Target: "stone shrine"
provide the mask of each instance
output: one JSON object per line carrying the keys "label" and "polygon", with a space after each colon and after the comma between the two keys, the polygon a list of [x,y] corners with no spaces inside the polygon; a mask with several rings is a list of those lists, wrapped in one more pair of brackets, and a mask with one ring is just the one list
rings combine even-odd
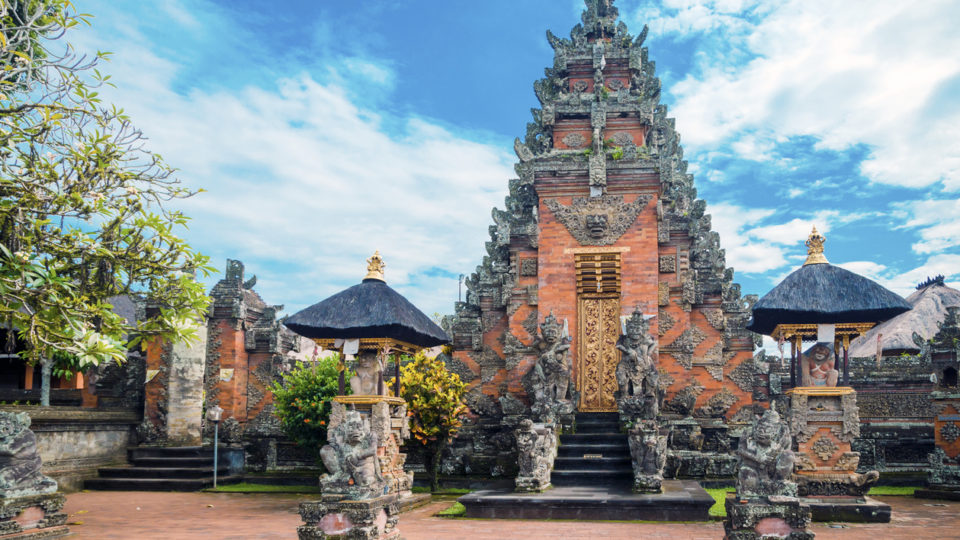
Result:
{"label": "stone shrine", "polygon": [[543,408],[527,382],[543,358],[543,339],[537,331],[550,315],[569,327],[570,393],[573,411],[558,410],[556,421],[563,430],[572,429],[575,414],[617,413],[620,319],[637,309],[648,317],[664,399],[664,427],[688,417],[701,426],[707,443],[674,459],[673,470],[713,476],[732,475],[733,459],[723,451],[731,446],[729,422],[744,422],[753,410],[754,366],[751,354],[759,338],[744,329],[754,297],[742,297],[703,202],[698,196],[673,124],[660,100],[660,84],[644,43],[648,29],[631,36],[611,0],[586,0],[582,20],[565,39],[548,32],[555,62],[533,86],[540,104],[523,138],[515,140],[517,178],[511,180],[504,210],[495,209],[483,263],[466,279],[467,295],[444,324],[453,338],[453,351],[444,362],[472,386],[466,400],[471,414],[441,465],[444,474],[512,475],[517,462],[512,432],[522,418],[540,419]]}
{"label": "stone shrine", "polygon": [[57,492],[57,482],[41,473],[41,460],[37,447],[36,437],[30,429],[31,419],[27,413],[15,413],[0,411],[0,537],[15,539],[56,538],[70,534],[66,524],[67,515],[61,512],[66,500],[65,496]]}
{"label": "stone shrine", "polygon": [[939,325],[939,331],[931,340],[925,341],[914,333],[914,338],[921,347],[921,356],[930,362],[934,372],[935,386],[930,395],[934,416],[934,433],[935,449],[928,455],[929,465],[927,484],[927,489],[917,490],[915,496],[920,497],[960,500],[960,387],[958,387],[958,370],[960,370],[960,307],[950,305],[945,321]]}

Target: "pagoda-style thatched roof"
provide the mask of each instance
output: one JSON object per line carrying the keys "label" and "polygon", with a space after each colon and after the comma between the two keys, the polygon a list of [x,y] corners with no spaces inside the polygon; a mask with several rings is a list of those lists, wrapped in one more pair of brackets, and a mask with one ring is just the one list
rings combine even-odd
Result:
{"label": "pagoda-style thatched roof", "polygon": [[825,239],[814,230],[807,242],[810,249],[807,262],[799,269],[789,275],[753,306],[753,317],[747,328],[760,334],[770,334],[778,324],[878,323],[910,310],[911,306],[902,297],[867,278],[837,266],[829,264],[823,254],[823,243]]}
{"label": "pagoda-style thatched roof", "polygon": [[914,292],[905,300],[912,306],[912,310],[897,316],[878,325],[851,342],[849,355],[862,357],[875,355],[877,347],[877,336],[882,334],[881,345],[882,350],[913,353],[919,352],[919,348],[914,342],[911,335],[915,332],[926,340],[932,338],[938,331],[937,323],[944,321],[949,306],[960,306],[960,291],[939,283],[933,283]]}
{"label": "pagoda-style thatched roof", "polygon": [[382,260],[377,273],[371,272],[363,282],[336,294],[287,318],[284,324],[298,334],[313,339],[338,339],[389,338],[421,347],[430,347],[450,342],[446,333],[421,311],[400,294],[387,285],[382,278]]}

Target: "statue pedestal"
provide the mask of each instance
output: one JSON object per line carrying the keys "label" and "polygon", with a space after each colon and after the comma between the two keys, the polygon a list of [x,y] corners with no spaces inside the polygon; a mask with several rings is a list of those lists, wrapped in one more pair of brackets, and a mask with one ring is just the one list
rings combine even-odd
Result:
{"label": "statue pedestal", "polygon": [[298,527],[298,539],[303,540],[315,540],[360,538],[368,540],[400,540],[400,533],[397,528],[399,510],[398,506],[399,496],[394,493],[372,499],[364,500],[348,500],[325,496],[319,501],[302,502],[298,510],[305,524]]}
{"label": "statue pedestal", "polygon": [[52,493],[9,498],[0,496],[0,538],[23,539],[57,538],[68,535],[70,531],[66,524],[67,514],[61,512],[66,500],[65,495],[56,492]]}
{"label": "statue pedestal", "polygon": [[930,464],[928,472],[928,488],[915,491],[916,497],[960,500],[960,392],[935,391],[930,394],[934,416],[935,451],[928,456]]}
{"label": "statue pedestal", "polygon": [[740,500],[734,495],[728,495],[725,504],[727,516],[724,522],[725,540],[758,540],[764,538],[779,538],[791,540],[814,540],[814,534],[807,529],[811,520],[811,508],[796,498],[771,496],[768,500]]}
{"label": "statue pedestal", "polygon": [[861,433],[855,389],[848,387],[796,387],[787,392],[791,399],[790,430],[798,447],[794,479],[798,486],[798,492],[803,502],[810,505],[815,521],[889,522],[890,516],[889,506],[867,498],[866,494],[879,477],[879,472],[857,473],[860,454],[851,450],[851,443]]}
{"label": "statue pedestal", "polygon": [[555,424],[535,424],[525,419],[515,431],[518,451],[518,475],[515,480],[515,492],[541,492],[551,488],[551,474],[557,454],[558,438]]}
{"label": "statue pedestal", "polygon": [[402,498],[410,497],[414,474],[403,470],[406,454],[400,452],[401,443],[410,437],[406,403],[402,398],[389,396],[363,395],[337,396],[333,400],[328,430],[332,430],[344,419],[348,410],[352,408],[369,419],[371,431],[376,434],[378,442],[377,452],[382,476],[387,485],[386,494],[398,494]]}
{"label": "statue pedestal", "polygon": [[657,420],[637,420],[633,427],[628,432],[628,444],[630,449],[632,466],[634,474],[633,493],[662,493],[663,471],[666,462],[667,446],[667,435],[662,434]]}

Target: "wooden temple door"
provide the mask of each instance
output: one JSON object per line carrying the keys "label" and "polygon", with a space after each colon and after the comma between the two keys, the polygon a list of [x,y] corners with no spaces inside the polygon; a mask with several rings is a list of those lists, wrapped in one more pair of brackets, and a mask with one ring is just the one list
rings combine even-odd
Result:
{"label": "wooden temple door", "polygon": [[577,386],[580,396],[578,409],[582,412],[615,412],[618,408],[613,394],[618,388],[615,373],[619,358],[616,343],[620,333],[620,254],[591,254],[576,255],[578,302],[578,369]]}

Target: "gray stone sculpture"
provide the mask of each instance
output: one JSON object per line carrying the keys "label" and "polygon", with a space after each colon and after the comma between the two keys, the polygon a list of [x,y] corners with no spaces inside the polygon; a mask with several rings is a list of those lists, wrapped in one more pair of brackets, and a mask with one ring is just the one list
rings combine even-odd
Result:
{"label": "gray stone sculpture", "polygon": [[535,424],[529,419],[523,419],[515,432],[517,442],[519,471],[516,480],[516,491],[522,492],[543,491],[551,486],[551,473],[557,452],[557,434],[552,424]]}
{"label": "gray stone sculpture", "polygon": [[618,339],[616,346],[621,352],[621,358],[615,373],[619,389],[615,393],[620,413],[625,416],[650,420],[656,419],[659,414],[663,393],[659,379],[660,375],[657,366],[658,347],[655,339],[650,335],[648,321],[644,319],[643,314],[637,309],[626,322],[626,333]]}
{"label": "gray stone sculpture", "polygon": [[737,496],[741,499],[759,498],[766,499],[772,496],[797,497],[797,484],[791,480],[794,469],[795,457],[791,449],[791,438],[788,427],[775,410],[769,408],[746,435],[741,438],[737,454],[740,461],[736,484]]}
{"label": "gray stone sculpture", "polygon": [[540,326],[541,335],[534,347],[538,352],[538,358],[528,377],[528,385],[534,400],[532,411],[539,420],[546,423],[554,423],[559,415],[572,414],[575,405],[571,398],[571,384],[572,362],[570,350],[570,337],[563,335],[561,325],[551,312]]}
{"label": "gray stone sculpture", "polygon": [[37,449],[36,437],[30,429],[31,419],[27,413],[0,412],[0,497],[7,498],[23,497],[57,492],[57,482],[41,473],[41,459]]}
{"label": "gray stone sculpture", "polygon": [[344,421],[328,432],[328,444],[322,448],[320,454],[328,473],[321,477],[320,482],[324,495],[333,494],[341,494],[355,500],[367,499],[383,494],[385,485],[377,456],[377,438],[358,411],[348,411]]}
{"label": "gray stone sculpture", "polygon": [[[375,351],[365,350],[360,352],[354,374],[349,381],[353,395],[378,395],[378,389],[380,377],[383,370],[383,364],[378,355]],[[386,388],[381,391],[385,392]]]}
{"label": "gray stone sculpture", "polygon": [[628,439],[634,474],[634,480],[633,491],[640,493],[659,493],[663,480],[663,472],[667,456],[667,436],[660,434],[659,426],[655,420],[638,420],[628,432]]}

